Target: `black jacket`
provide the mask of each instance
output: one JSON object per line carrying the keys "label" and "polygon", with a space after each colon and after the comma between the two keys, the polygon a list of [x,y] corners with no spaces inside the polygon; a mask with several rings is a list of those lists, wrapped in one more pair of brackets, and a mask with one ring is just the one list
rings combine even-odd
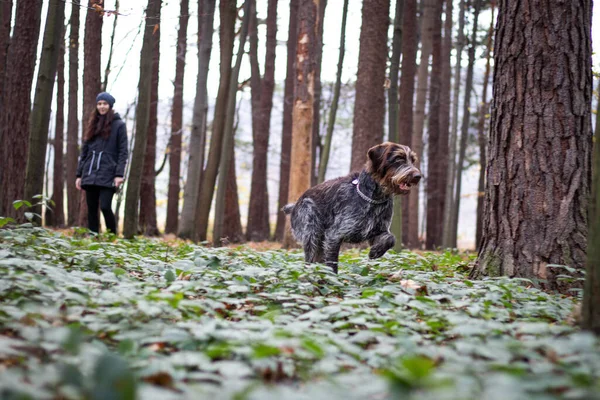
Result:
{"label": "black jacket", "polygon": [[79,161],[76,176],[81,178],[81,183],[82,187],[93,185],[112,188],[114,185],[114,178],[124,176],[128,153],[126,125],[121,119],[118,113],[115,113],[111,125],[111,133],[107,140],[98,135],[88,141],[84,142]]}

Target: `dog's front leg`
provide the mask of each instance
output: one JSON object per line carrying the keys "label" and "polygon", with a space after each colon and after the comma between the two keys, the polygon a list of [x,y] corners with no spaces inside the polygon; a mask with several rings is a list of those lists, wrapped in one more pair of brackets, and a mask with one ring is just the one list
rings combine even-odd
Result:
{"label": "dog's front leg", "polygon": [[332,240],[330,239],[325,241],[324,246],[324,257],[326,265],[330,267],[337,275],[338,272],[338,264],[339,254],[341,246],[341,242],[338,240]]}
{"label": "dog's front leg", "polygon": [[369,241],[371,248],[369,254],[369,259],[374,259],[382,257],[387,251],[395,245],[395,237],[387,231],[376,236]]}

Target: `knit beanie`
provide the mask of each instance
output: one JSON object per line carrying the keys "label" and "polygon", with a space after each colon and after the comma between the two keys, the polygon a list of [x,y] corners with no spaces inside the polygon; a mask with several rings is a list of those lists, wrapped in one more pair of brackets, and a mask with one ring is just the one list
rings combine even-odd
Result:
{"label": "knit beanie", "polygon": [[96,98],[96,102],[98,102],[102,100],[106,101],[109,105],[111,109],[112,109],[115,102],[115,98],[113,96],[106,92],[102,92],[98,94]]}

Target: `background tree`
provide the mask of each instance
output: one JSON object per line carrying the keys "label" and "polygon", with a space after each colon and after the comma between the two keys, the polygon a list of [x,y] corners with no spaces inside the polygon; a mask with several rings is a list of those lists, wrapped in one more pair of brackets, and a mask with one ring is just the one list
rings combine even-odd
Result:
{"label": "background tree", "polygon": [[358,67],[356,86],[356,96],[354,108],[351,171],[362,169],[366,160],[366,154],[369,148],[382,142],[385,111],[385,96],[384,89],[387,54],[387,34],[389,23],[389,14],[390,0],[364,0],[362,10],[362,18]]}
{"label": "background tree", "polygon": [[529,8],[525,3],[514,3],[503,0],[498,3],[498,19],[494,49],[494,72],[489,157],[487,172],[482,243],[473,277],[485,274],[545,279],[549,288],[566,289],[556,278],[556,273],[565,273],[551,269],[550,264],[566,265],[578,269],[584,268],[586,256],[586,241],[588,230],[588,200],[590,192],[592,139],[591,132],[591,109],[592,81],[591,58],[591,4],[589,0],[562,3],[549,2],[542,7]]}
{"label": "background tree", "polygon": [[[110,39],[109,46],[108,58],[105,70],[104,79],[101,87],[102,91],[106,91],[108,86],[108,81],[111,71],[112,62],[116,30],[117,26],[118,18],[119,14],[118,13],[114,14],[109,14],[108,16],[113,16],[113,24],[112,31]],[[115,0],[115,10],[119,10],[120,5],[119,4],[119,0]]]}
{"label": "background tree", "polygon": [[0,3],[0,105],[1,103],[6,67],[6,60],[10,39],[10,34],[12,15],[12,8],[13,0],[7,0]]}
{"label": "background tree", "polygon": [[76,172],[78,161],[79,124],[78,113],[79,59],[79,38],[80,16],[80,7],[71,7],[69,43],[69,73],[67,135],[67,149],[65,171],[67,191],[68,215],[67,225],[71,226],[75,225],[79,214],[79,191],[75,188]]}
{"label": "background tree", "polygon": [[6,70],[4,80],[0,118],[0,188],[0,215],[7,217],[16,217],[20,214],[12,206],[13,201],[23,199],[26,164],[28,151],[29,121],[31,106],[30,96],[37,54],[37,48],[40,27],[42,0],[28,2],[20,1],[16,4],[15,24],[6,60]]}
{"label": "background tree", "polygon": [[[253,122],[256,118],[256,123],[253,123],[253,141],[254,147],[251,188],[246,235],[246,240],[257,241],[268,240],[270,236],[269,213],[269,200],[267,184],[268,149],[269,143],[271,114],[273,102],[275,59],[277,24],[277,0],[268,0],[265,66],[263,79],[258,76],[259,84],[258,100],[256,110],[253,106]],[[254,103],[255,89],[252,93]],[[254,29],[257,30],[257,24],[254,24]],[[253,70],[253,76],[257,71]],[[257,18],[254,13],[253,18]]]}
{"label": "background tree", "polygon": [[[298,24],[296,50],[297,50],[294,104],[293,111],[291,160],[290,169],[290,183],[288,199],[295,202],[304,191],[311,186],[311,174],[306,173],[311,167],[312,145],[313,104],[314,84],[316,69],[316,54],[317,50],[316,27],[318,15],[319,0],[300,0],[298,10]],[[292,236],[288,220],[283,243],[284,247],[290,247],[295,245],[295,241]]]}
{"label": "background tree", "polygon": [[290,0],[290,7],[288,28],[286,76],[284,86],[284,93],[283,116],[281,148],[280,175],[279,184],[278,207],[275,235],[275,239],[279,241],[283,241],[286,222],[286,217],[284,213],[279,210],[288,203],[290,172],[291,149],[292,137],[292,116],[294,96],[295,68],[297,37],[298,15],[299,0]]}
{"label": "background tree", "polygon": [[[45,171],[46,152],[47,148],[51,109],[59,53],[62,47],[61,42],[63,38],[64,14],[64,7],[65,3],[60,0],[51,0],[48,7],[39,66],[33,106],[30,119],[30,127],[24,198],[30,201],[34,195],[43,194],[43,187]],[[34,212],[41,216],[42,214],[41,205],[33,207]],[[35,220],[41,224],[41,217]]]}
{"label": "background tree", "polygon": [[311,186],[317,185],[318,180],[318,172],[317,155],[322,151],[321,136],[320,132],[321,126],[320,114],[321,110],[322,85],[321,78],[323,43],[324,23],[324,19],[327,2],[327,0],[319,0],[317,26],[317,34],[316,38],[317,42],[317,58],[315,66],[316,70],[315,74],[313,112],[313,136],[312,145],[311,168]]}
{"label": "background tree", "polygon": [[446,208],[446,203],[451,200],[447,195],[447,174],[449,157],[443,155],[448,152],[449,146],[450,118],[451,79],[452,71],[451,62],[453,17],[453,0],[444,0],[445,6],[445,11],[444,34],[441,51],[441,73],[440,98],[439,147],[440,151],[436,156],[436,163],[438,163],[439,183],[438,192],[443,199],[443,205],[435,222],[438,226],[437,231],[439,234],[437,245],[444,246],[444,211]]}

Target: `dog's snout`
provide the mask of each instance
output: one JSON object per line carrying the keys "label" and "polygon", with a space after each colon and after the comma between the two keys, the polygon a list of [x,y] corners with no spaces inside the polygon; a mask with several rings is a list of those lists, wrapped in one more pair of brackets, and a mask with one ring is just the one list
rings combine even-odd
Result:
{"label": "dog's snout", "polygon": [[413,175],[412,179],[411,184],[418,184],[422,177],[421,174],[417,173]]}

